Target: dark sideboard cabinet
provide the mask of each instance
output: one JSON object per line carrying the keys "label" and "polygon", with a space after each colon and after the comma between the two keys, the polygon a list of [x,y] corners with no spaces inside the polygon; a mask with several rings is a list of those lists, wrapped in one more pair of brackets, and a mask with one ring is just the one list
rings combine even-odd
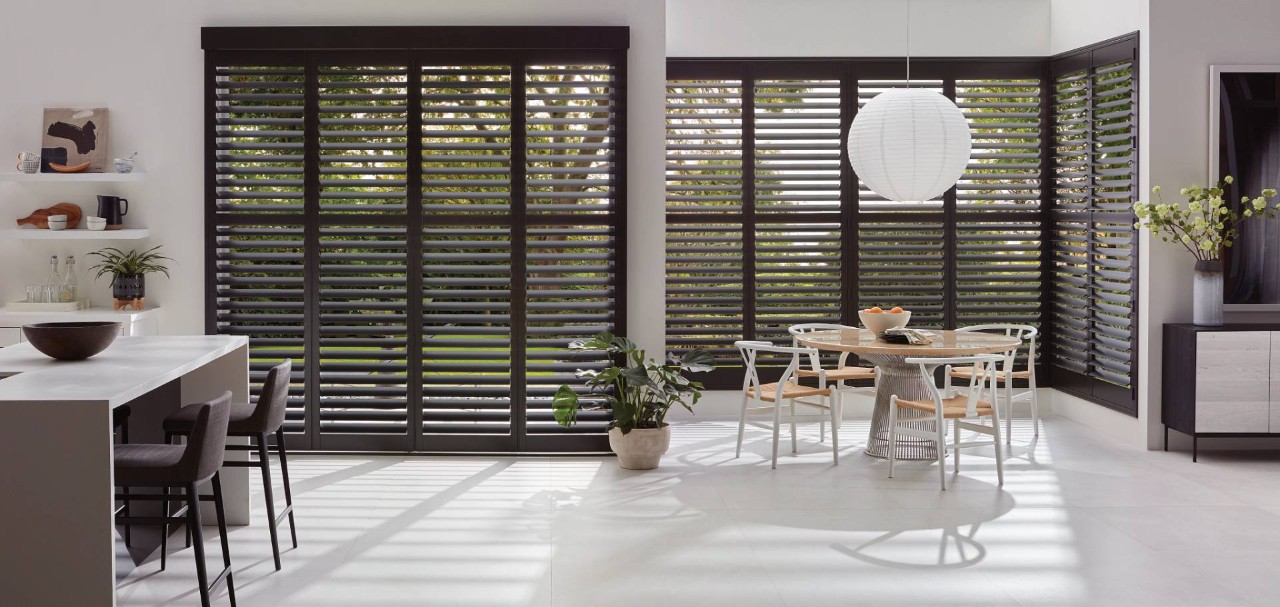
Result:
{"label": "dark sideboard cabinet", "polygon": [[1241,324],[1207,327],[1188,324],[1164,324],[1163,331],[1162,420],[1165,427],[1165,449],[1168,449],[1168,432],[1170,428],[1193,437],[1193,462],[1198,458],[1198,438],[1229,438],[1280,437],[1280,324]]}

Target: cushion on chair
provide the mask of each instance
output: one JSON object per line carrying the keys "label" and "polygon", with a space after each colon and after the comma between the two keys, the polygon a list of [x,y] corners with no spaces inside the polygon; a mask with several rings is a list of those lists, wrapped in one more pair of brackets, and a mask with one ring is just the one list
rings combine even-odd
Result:
{"label": "cushion on chair", "polygon": [[184,482],[179,473],[181,461],[186,448],[179,445],[141,444],[128,444],[114,446],[114,460],[115,482],[117,486],[144,484],[177,483]]}
{"label": "cushion on chair", "polygon": [[[184,406],[164,419],[162,426],[164,431],[178,433],[190,433],[196,418],[203,403]],[[254,427],[250,422],[255,410],[255,405],[248,403],[231,403],[230,408],[230,416],[228,428],[229,433],[246,433],[267,432]]]}
{"label": "cushion on chair", "polygon": [[[1021,371],[1015,371],[1011,373],[1000,371],[995,372],[995,377],[998,382],[1005,382],[1010,375],[1015,379],[1029,379],[1031,375],[1030,369]],[[973,377],[973,367],[969,366],[967,367],[953,367],[951,371],[951,376],[957,378],[964,378],[969,379]]]}
{"label": "cushion on chair", "polygon": [[[866,380],[875,380],[876,374],[874,368],[853,366],[829,370],[825,373],[827,381]],[[816,371],[799,369],[796,374],[800,377],[816,377],[820,374]]]}
{"label": "cushion on chair", "polygon": [[[959,395],[954,397],[943,400],[943,417],[947,419],[963,418],[967,416],[967,408],[968,396]],[[914,401],[897,399],[897,406],[936,415],[936,406],[933,400]],[[976,407],[976,416],[989,416],[993,414],[990,402],[979,400]]]}
{"label": "cushion on chair", "polygon": [[[793,383],[788,383],[784,386],[782,398],[786,399],[790,399],[814,396],[825,396],[830,395],[830,390],[804,386]],[[774,383],[760,385],[761,396],[756,396],[754,388],[748,388],[746,392],[748,396],[762,400],[771,402],[775,400],[779,383]]]}

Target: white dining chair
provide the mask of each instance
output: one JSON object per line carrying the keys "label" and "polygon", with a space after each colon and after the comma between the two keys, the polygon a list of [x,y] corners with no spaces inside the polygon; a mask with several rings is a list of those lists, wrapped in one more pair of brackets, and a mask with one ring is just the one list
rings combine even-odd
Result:
{"label": "white dining chair", "polygon": [[[879,368],[846,365],[850,352],[840,352],[835,369],[824,369],[827,381],[835,384],[828,387],[833,391],[833,397],[842,413],[843,405],[843,398],[846,393],[859,393],[874,397],[879,374]],[[788,331],[792,337],[794,347],[799,347],[798,338],[808,333],[819,331],[848,330],[857,330],[857,327],[838,324],[822,323],[804,323],[790,326]],[[871,388],[846,386],[845,381],[870,380],[874,383]],[[816,377],[819,372],[801,368],[796,371],[799,378]],[[825,441],[825,423],[820,423],[820,442]]]}
{"label": "white dining chair", "polygon": [[[914,357],[905,359],[905,363],[918,365],[922,377],[928,384],[932,398],[927,400],[908,400],[891,395],[889,413],[890,442],[889,449],[889,478],[893,477],[896,456],[897,436],[902,435],[930,441],[936,444],[939,469],[942,490],[946,491],[945,455],[948,450],[954,451],[953,470],[959,472],[960,449],[983,446],[994,446],[998,483],[1003,486],[1003,455],[1000,437],[1000,422],[998,408],[994,405],[995,377],[996,366],[1006,358],[999,355],[979,355],[962,357]],[[961,396],[948,388],[941,390],[937,387],[934,377],[936,369],[942,365],[952,366],[967,365],[970,370],[971,389]],[[961,441],[962,429],[993,437],[992,441]],[[930,415],[935,419],[934,432],[907,425],[927,420]],[[950,445],[945,442],[949,420],[953,429],[954,440]],[[918,413],[905,419],[898,416],[899,409],[909,409]],[[991,426],[976,422],[983,418],[992,418]],[[991,400],[981,398],[985,391]]]}
{"label": "white dining chair", "polygon": [[[734,345],[738,348],[743,358],[746,370],[744,379],[735,457],[740,457],[747,424],[769,430],[772,434],[772,468],[777,468],[781,424],[790,424],[792,452],[797,452],[797,424],[831,421],[832,449],[834,463],[839,464],[839,430],[836,421],[840,412],[837,405],[833,403],[825,374],[818,363],[818,350],[813,348],[777,346],[769,342],[753,341],[737,341]],[[762,384],[757,367],[760,353],[790,354],[790,360],[777,383]],[[801,366],[802,357],[806,358],[811,370],[817,373],[818,387],[802,386],[795,382],[796,372]],[[748,421],[748,416],[755,414],[772,414],[772,423]],[[797,405],[821,410],[824,413],[809,413],[797,412]]]}
{"label": "white dining chair", "polygon": [[[1038,330],[1030,325],[1000,323],[971,326],[956,329],[957,332],[982,332],[1000,334],[1017,338],[1028,346],[1025,370],[1016,370],[1018,350],[1011,350],[995,376],[999,388],[996,403],[1005,407],[1003,416],[1006,424],[1005,439],[1007,443],[1012,443],[1012,420],[1014,416],[1014,404],[1028,401],[1030,405],[1033,428],[1033,437],[1038,437],[1040,422],[1037,388],[1035,373],[1036,345]],[[948,369],[946,375],[948,389],[952,378],[964,379],[971,374],[971,370],[965,367],[953,367]],[[1015,391],[1014,380],[1025,380],[1028,386],[1025,391]]]}

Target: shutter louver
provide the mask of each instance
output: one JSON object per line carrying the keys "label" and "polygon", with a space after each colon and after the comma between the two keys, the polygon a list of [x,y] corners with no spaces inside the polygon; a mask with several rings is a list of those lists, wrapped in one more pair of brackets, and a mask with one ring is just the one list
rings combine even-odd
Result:
{"label": "shutter louver", "polygon": [[213,194],[214,242],[211,250],[216,286],[216,310],[212,328],[216,333],[248,336],[250,343],[250,381],[252,393],[256,396],[269,368],[290,357],[293,361],[285,428],[290,435],[306,431],[303,383],[308,367],[306,337],[302,328],[305,317],[304,231],[303,227],[304,67],[299,63],[279,65],[216,64],[213,69],[212,97],[214,116]]}
{"label": "shutter louver", "polygon": [[675,352],[696,348],[708,349],[716,359],[717,369],[741,367],[741,358],[731,344],[744,336],[743,295],[744,260],[743,207],[743,95],[741,79],[678,78],[667,81],[666,209],[667,213],[666,248],[666,345]]}
{"label": "shutter louver", "polygon": [[[423,255],[422,380],[423,432],[428,435],[512,435],[512,273],[511,222],[512,100],[511,65],[430,65],[422,66],[422,115]],[[464,229],[449,223],[456,214],[478,225]]]}

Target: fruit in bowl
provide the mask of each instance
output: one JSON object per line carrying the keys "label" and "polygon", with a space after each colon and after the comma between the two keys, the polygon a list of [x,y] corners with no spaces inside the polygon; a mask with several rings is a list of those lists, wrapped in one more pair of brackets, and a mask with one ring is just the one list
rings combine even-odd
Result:
{"label": "fruit in bowl", "polygon": [[912,313],[899,307],[894,307],[887,311],[879,307],[873,307],[868,309],[859,311],[859,317],[864,327],[877,335],[883,334],[886,330],[906,326]]}

